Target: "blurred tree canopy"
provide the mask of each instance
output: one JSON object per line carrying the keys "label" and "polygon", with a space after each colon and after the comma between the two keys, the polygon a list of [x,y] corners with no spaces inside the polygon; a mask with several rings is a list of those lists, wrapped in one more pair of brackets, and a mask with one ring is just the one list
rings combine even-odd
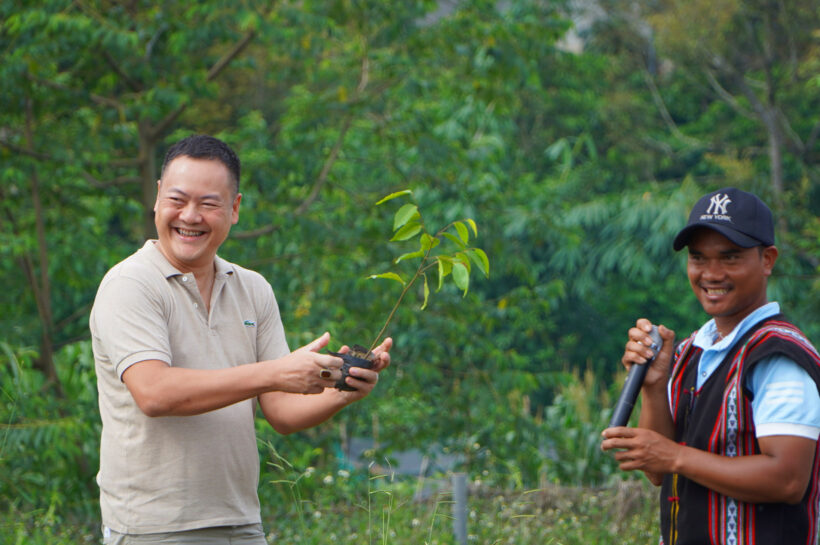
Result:
{"label": "blurred tree canopy", "polygon": [[[220,255],[264,274],[275,288],[292,348],[329,329],[338,345],[370,340],[398,295],[395,284],[365,279],[408,249],[389,242],[393,209],[373,206],[385,194],[409,187],[433,223],[471,217],[478,223],[478,245],[488,251],[491,279],[476,279],[466,297],[447,288],[420,313],[421,296],[410,297],[393,322],[394,362],[374,396],[349,410],[349,426],[360,431],[379,417],[382,441],[398,447],[439,442],[467,451],[474,442],[492,442],[502,427],[519,430],[522,418],[539,417],[569,373],[590,370],[608,384],[617,372],[626,329],[644,315],[686,335],[706,318],[690,294],[682,257],[671,252],[671,240],[700,194],[728,185],[754,191],[777,210],[780,255],[769,293],[816,342],[820,342],[820,148],[820,9],[816,2],[734,0],[704,1],[578,2],[539,0],[462,2],[353,0],[151,2],[139,1],[0,0],[0,207],[0,269],[5,286],[0,295],[0,325],[10,353],[32,352],[47,391],[66,396],[57,352],[87,340],[87,316],[102,274],[153,235],[152,210],[161,159],[168,144],[192,132],[212,133],[236,147],[243,164],[241,217]],[[565,46],[574,19],[584,47],[579,51]]]}

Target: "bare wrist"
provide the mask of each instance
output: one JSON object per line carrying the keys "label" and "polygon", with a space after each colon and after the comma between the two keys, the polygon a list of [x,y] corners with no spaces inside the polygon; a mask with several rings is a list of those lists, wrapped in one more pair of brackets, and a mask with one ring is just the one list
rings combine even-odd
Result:
{"label": "bare wrist", "polygon": [[686,447],[678,443],[675,443],[676,447],[675,454],[673,458],[672,462],[671,473],[682,474],[685,468],[684,468],[686,457]]}

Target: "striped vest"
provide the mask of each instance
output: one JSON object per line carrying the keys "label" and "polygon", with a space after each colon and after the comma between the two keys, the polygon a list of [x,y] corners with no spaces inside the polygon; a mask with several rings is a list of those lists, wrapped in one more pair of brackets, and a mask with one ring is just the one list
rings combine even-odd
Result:
{"label": "striped vest", "polygon": [[[820,355],[798,329],[778,315],[761,321],[737,341],[720,365],[702,386],[700,390],[696,390],[697,367],[702,350],[693,346],[694,334],[678,346],[670,381],[670,403],[675,425],[675,440],[698,449],[729,457],[760,454],[752,414],[751,393],[744,387],[748,372],[761,360],[776,353],[787,356],[807,371],[820,391]],[[801,503],[794,505],[779,503],[754,504],[742,502],[715,492],[676,474],[665,475],[660,499],[662,542],[666,545],[815,545],[817,541],[820,457],[816,449],[811,480]]]}

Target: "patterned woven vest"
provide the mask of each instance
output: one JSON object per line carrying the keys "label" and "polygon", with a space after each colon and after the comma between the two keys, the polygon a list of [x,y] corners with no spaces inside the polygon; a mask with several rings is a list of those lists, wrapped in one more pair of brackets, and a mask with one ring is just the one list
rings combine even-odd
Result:
{"label": "patterned woven vest", "polygon": [[[744,386],[748,372],[759,361],[774,354],[782,354],[795,361],[808,372],[820,391],[820,356],[800,331],[779,315],[760,322],[738,340],[718,367],[698,391],[696,387],[697,367],[702,350],[693,346],[694,334],[678,346],[671,376],[670,403],[675,425],[676,440],[683,444],[728,457],[760,454],[752,415],[751,394]],[[739,501],[712,491],[677,474],[665,476],[661,490],[661,518],[662,542],[666,545],[815,545],[817,538],[820,457],[816,449],[811,479],[801,503],[794,505],[780,503],[752,504]]]}

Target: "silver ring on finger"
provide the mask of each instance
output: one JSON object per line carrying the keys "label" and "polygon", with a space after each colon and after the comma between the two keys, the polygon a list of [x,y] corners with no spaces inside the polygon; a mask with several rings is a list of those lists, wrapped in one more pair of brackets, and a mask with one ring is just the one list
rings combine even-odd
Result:
{"label": "silver ring on finger", "polygon": [[330,369],[324,368],[319,371],[319,377],[323,379],[330,379],[332,376],[332,372]]}

